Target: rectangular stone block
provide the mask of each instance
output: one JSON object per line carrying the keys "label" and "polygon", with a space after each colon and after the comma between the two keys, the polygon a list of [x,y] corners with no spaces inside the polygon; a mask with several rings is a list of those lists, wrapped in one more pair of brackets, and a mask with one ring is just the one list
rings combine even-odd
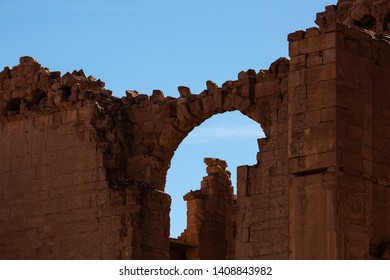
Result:
{"label": "rectangular stone block", "polygon": [[291,71],[301,70],[306,68],[306,55],[298,55],[300,56],[295,56],[290,59],[290,64],[289,62],[290,70]]}
{"label": "rectangular stone block", "polygon": [[319,65],[321,66],[312,67],[311,69],[307,69],[305,73],[305,82],[309,84],[310,83],[318,82],[320,81],[336,79],[337,75],[337,67],[336,63],[329,63],[331,64]]}
{"label": "rectangular stone block", "polygon": [[310,68],[324,64],[323,63],[323,57],[322,52],[313,52],[315,53],[310,53],[307,57],[307,68]]}
{"label": "rectangular stone block", "polygon": [[309,111],[305,113],[304,114],[304,125],[307,126],[317,125],[321,123],[321,110],[315,110],[313,111]]}
{"label": "rectangular stone block", "polygon": [[341,152],[339,164],[341,166],[355,171],[362,172],[363,164],[363,158],[359,155],[354,154],[346,152]]}
{"label": "rectangular stone block", "polygon": [[322,51],[322,60],[323,64],[327,64],[339,62],[337,60],[337,49],[327,49]]}
{"label": "rectangular stone block", "polygon": [[[344,41],[342,34],[336,33],[330,33],[324,34],[319,36],[311,37],[300,40],[294,41],[289,43],[289,55],[292,57],[299,55],[307,54],[324,50],[338,47],[339,44]],[[339,46],[342,47],[342,45]]]}
{"label": "rectangular stone block", "polygon": [[306,156],[315,154],[323,152],[322,151],[322,141],[323,140],[319,139],[317,140],[316,140],[304,142],[301,143],[301,146],[299,150],[299,156]]}
{"label": "rectangular stone block", "polygon": [[316,37],[320,35],[320,31],[319,28],[315,27],[310,28],[306,29],[305,38]]}
{"label": "rectangular stone block", "polygon": [[288,34],[288,41],[291,42],[297,41],[301,40],[305,38],[305,31],[301,30],[299,31],[297,31],[293,33]]}
{"label": "rectangular stone block", "polygon": [[337,107],[329,107],[331,108],[327,108],[321,109],[321,122],[329,122],[336,121],[337,119]]}
{"label": "rectangular stone block", "polygon": [[203,110],[202,104],[200,100],[196,100],[194,101],[189,104],[190,110],[190,111],[193,115],[197,116],[202,114]]}
{"label": "rectangular stone block", "polygon": [[324,169],[336,165],[337,161],[336,152],[328,152],[324,153],[311,155],[305,157],[291,158],[289,160],[289,173],[301,173],[308,172],[313,170]]}

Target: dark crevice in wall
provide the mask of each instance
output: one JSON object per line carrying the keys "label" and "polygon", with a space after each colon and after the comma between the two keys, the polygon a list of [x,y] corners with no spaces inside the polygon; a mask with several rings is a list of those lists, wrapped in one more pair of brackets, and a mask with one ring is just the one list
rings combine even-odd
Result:
{"label": "dark crevice in wall", "polygon": [[21,98],[12,98],[14,99],[10,99],[7,104],[6,114],[8,115],[13,114],[19,114],[20,110],[21,102]]}

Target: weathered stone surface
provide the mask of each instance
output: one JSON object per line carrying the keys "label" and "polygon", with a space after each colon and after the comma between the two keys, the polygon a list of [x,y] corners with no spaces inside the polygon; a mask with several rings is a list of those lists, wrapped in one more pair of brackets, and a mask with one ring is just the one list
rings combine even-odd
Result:
{"label": "weathered stone surface", "polygon": [[190,97],[191,94],[190,89],[189,87],[183,86],[179,86],[178,89],[180,96],[181,97]]}
{"label": "weathered stone surface", "polygon": [[140,94],[139,95],[138,91],[134,90],[126,90],[126,97],[131,99],[134,98],[138,97]]}
{"label": "weathered stone surface", "polygon": [[380,33],[390,34],[390,6],[389,1],[385,0],[339,0],[337,5],[330,6],[326,7],[326,11],[317,14],[316,22],[322,29],[327,30],[329,27],[333,29],[335,23],[343,23],[349,25],[376,32],[382,32]]}

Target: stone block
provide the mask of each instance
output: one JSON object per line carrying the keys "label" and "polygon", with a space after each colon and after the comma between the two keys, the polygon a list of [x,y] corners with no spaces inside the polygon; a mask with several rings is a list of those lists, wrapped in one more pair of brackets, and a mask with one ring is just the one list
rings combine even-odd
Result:
{"label": "stone block", "polygon": [[180,121],[184,122],[191,121],[194,117],[190,112],[187,107],[186,104],[181,104],[183,105],[179,105],[177,109],[177,116]]}
{"label": "stone block", "polygon": [[310,28],[306,29],[305,36],[305,38],[316,37],[320,35],[320,30],[317,28],[315,27]]}
{"label": "stone block", "polygon": [[219,90],[215,90],[213,94],[214,104],[216,108],[221,108],[223,103],[223,95],[221,91]]}
{"label": "stone block", "polygon": [[322,142],[322,152],[327,152],[336,151],[337,145],[337,137],[335,136],[332,137],[330,136],[326,137],[325,137],[321,140]]}
{"label": "stone block", "polygon": [[359,126],[349,125],[347,123],[347,137],[348,139],[361,141],[363,138],[364,134],[364,130],[363,128]]}
{"label": "stone block", "polygon": [[208,96],[201,99],[203,109],[206,114],[209,114],[213,112],[215,107],[214,98],[212,96]]}
{"label": "stone block", "polygon": [[304,142],[301,143],[299,149],[299,156],[305,156],[322,153],[322,141],[323,140],[319,139],[317,140],[316,140]]}
{"label": "stone block", "polygon": [[300,56],[295,56],[291,58],[290,63],[290,70],[292,71],[305,69],[307,65],[306,64],[306,55],[298,55]]}
{"label": "stone block", "polygon": [[314,52],[316,53],[312,53],[308,54],[307,59],[307,68],[310,68],[324,64],[323,63],[323,56],[322,52]]}
{"label": "stone block", "polygon": [[268,96],[274,96],[279,90],[279,85],[277,82],[273,81],[267,81],[263,82],[257,82],[255,85],[255,97],[258,98],[264,98]]}
{"label": "stone block", "polygon": [[190,102],[189,105],[190,110],[191,114],[195,116],[199,116],[203,114],[204,111],[202,107],[202,103],[201,100],[197,99],[197,100]]}
{"label": "stone block", "polygon": [[294,174],[295,173],[309,172],[309,171],[328,168],[328,167],[335,166],[337,162],[336,152],[325,152],[325,153],[310,155],[305,157],[291,158],[289,160],[289,172]]}
{"label": "stone block", "polygon": [[331,64],[328,64],[315,67],[312,68],[305,71],[305,79],[306,83],[312,83],[327,80],[332,80],[336,78],[337,76],[337,67],[335,63]]}
{"label": "stone block", "polygon": [[288,36],[288,41],[291,42],[297,41],[301,40],[305,38],[305,31],[299,30],[301,31],[297,31],[293,33],[290,33]]}
{"label": "stone block", "polygon": [[327,64],[339,62],[337,60],[337,49],[327,49],[322,51],[322,60],[323,64]]}
{"label": "stone block", "polygon": [[289,43],[289,55],[292,57],[300,55],[307,54],[324,50],[338,47],[343,48],[342,42],[344,42],[344,38],[342,34],[334,33],[328,33],[319,36],[306,38],[301,40],[293,41]]}
{"label": "stone block", "polygon": [[152,101],[163,101],[165,97],[164,96],[163,92],[160,90],[153,90],[153,92],[151,98]]}
{"label": "stone block", "polygon": [[181,97],[190,97],[191,93],[190,88],[185,86],[179,86],[178,89],[180,96]]}
{"label": "stone block", "polygon": [[223,109],[227,111],[231,111],[233,106],[233,102],[231,96],[229,95],[224,95],[223,102]]}
{"label": "stone block", "polygon": [[342,167],[350,169],[355,171],[362,172],[363,164],[363,158],[359,155],[354,154],[346,152],[341,152],[340,159],[339,163]]}
{"label": "stone block", "polygon": [[330,107],[332,108],[327,108],[321,109],[320,113],[321,115],[321,122],[327,122],[336,121],[337,119],[337,107]]}
{"label": "stone block", "polygon": [[304,114],[304,125],[307,126],[317,125],[321,123],[321,110],[315,110],[313,111],[309,111],[305,113]]}

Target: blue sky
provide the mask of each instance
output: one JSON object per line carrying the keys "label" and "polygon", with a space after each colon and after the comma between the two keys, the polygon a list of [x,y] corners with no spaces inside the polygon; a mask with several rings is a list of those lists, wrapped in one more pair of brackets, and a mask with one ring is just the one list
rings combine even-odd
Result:
{"label": "blue sky", "polygon": [[[220,85],[227,80],[235,80],[240,71],[250,69],[267,69],[271,63],[280,57],[288,57],[287,34],[314,26],[316,12],[322,12],[325,6],[335,4],[337,0],[295,1],[288,0],[274,1],[252,0],[159,0],[93,0],[0,0],[0,25],[2,29],[2,41],[0,45],[0,67],[17,65],[21,56],[33,56],[44,66],[64,74],[68,71],[83,69],[87,75],[92,75],[106,82],[106,88],[111,89],[117,97],[123,96],[126,89],[133,89],[149,95],[153,89],[160,89],[167,95],[178,97],[177,86],[182,85],[189,86],[193,93],[200,93],[205,87],[205,82],[210,79]],[[234,182],[236,165],[256,164],[257,138],[263,137],[259,125],[237,113],[228,113],[213,117],[194,130],[179,147],[173,159],[168,176],[166,191],[173,195],[171,236],[177,236],[184,229],[186,212],[182,196],[191,189],[198,189],[205,172],[204,157],[218,157],[227,160]]]}

